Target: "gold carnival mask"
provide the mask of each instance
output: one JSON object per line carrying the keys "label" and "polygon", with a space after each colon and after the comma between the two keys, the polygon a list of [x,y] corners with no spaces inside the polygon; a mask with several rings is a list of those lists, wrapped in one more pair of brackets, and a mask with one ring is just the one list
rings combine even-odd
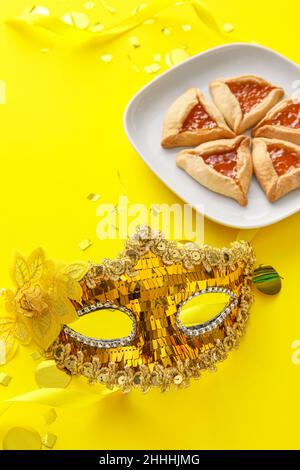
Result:
{"label": "gold carnival mask", "polygon": [[[132,238],[127,239],[124,250],[113,260],[104,259],[102,264],[83,265],[79,263],[58,269],[39,252],[26,261],[19,257],[15,265],[15,277],[18,287],[16,293],[8,292],[8,310],[14,317],[17,333],[25,343],[27,336],[46,349],[46,357],[54,359],[58,367],[69,374],[86,376],[90,383],[101,383],[110,388],[117,387],[127,392],[137,386],[145,392],[152,386],[165,390],[171,385],[182,387],[188,385],[191,378],[198,378],[203,370],[214,370],[216,363],[225,359],[228,352],[239,344],[239,340],[245,329],[252,300],[251,285],[254,262],[253,250],[247,242],[241,241],[232,243],[231,247],[219,249],[206,246],[200,247],[190,242],[183,244],[166,240],[161,232],[154,232],[149,227],[140,226]],[[128,315],[132,322],[132,330],[128,336],[108,340],[90,337],[76,331],[66,323],[99,310],[99,316],[104,309],[119,310]],[[186,327],[180,320],[181,309],[196,297],[213,293],[226,294],[228,301],[224,308],[205,322]]]}

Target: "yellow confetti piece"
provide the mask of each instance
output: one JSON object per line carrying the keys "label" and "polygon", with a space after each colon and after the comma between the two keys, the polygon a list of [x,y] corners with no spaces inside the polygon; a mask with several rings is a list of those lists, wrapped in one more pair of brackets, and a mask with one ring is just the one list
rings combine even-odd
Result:
{"label": "yellow confetti piece", "polygon": [[181,29],[186,32],[188,32],[192,30],[192,26],[189,24],[185,24],[181,26]]}
{"label": "yellow confetti piece", "polygon": [[52,449],[54,446],[57,440],[57,436],[55,434],[51,433],[48,432],[42,439],[42,444],[46,447]]}
{"label": "yellow confetti piece", "polygon": [[30,428],[25,428],[16,426],[10,429],[6,434],[3,439],[3,450],[40,450],[42,446],[41,436],[34,430]]}
{"label": "yellow confetti piece", "polygon": [[99,200],[100,196],[98,193],[90,193],[87,197],[87,199],[94,202],[98,200]]}
{"label": "yellow confetti piece", "polygon": [[175,48],[167,53],[165,58],[166,64],[170,67],[174,66],[182,62],[188,58],[190,56],[189,55],[185,49],[181,48]]}
{"label": "yellow confetti piece", "polygon": [[62,18],[62,21],[77,28],[81,30],[83,30],[87,29],[90,23],[90,21],[86,14],[85,14],[81,12],[68,12],[70,13],[66,13]]}
{"label": "yellow confetti piece", "polygon": [[34,351],[30,353],[30,357],[35,361],[36,361],[42,358],[42,356],[39,351]]}
{"label": "yellow confetti piece", "polygon": [[40,388],[66,388],[70,384],[71,380],[71,376],[60,370],[56,366],[54,360],[48,360],[40,363],[36,368],[35,373],[35,377],[37,384]]}
{"label": "yellow confetti piece", "polygon": [[222,27],[223,29],[226,33],[230,33],[230,32],[234,31],[235,27],[233,24],[229,23],[224,23]]}
{"label": "yellow confetti piece", "polygon": [[[4,80],[0,80],[0,106],[2,103],[2,105],[6,104],[6,82]],[[0,295],[2,295],[1,293]],[[2,292],[2,289],[1,290]]]}
{"label": "yellow confetti piece", "polygon": [[78,243],[78,247],[83,251],[84,251],[89,248],[92,244],[92,241],[89,239],[86,239],[82,240],[82,241]]}
{"label": "yellow confetti piece", "polygon": [[24,15],[32,14],[39,15],[49,16],[50,14],[50,13],[49,9],[43,6],[34,6],[29,8],[28,8],[24,11]]}
{"label": "yellow confetti piece", "polygon": [[131,12],[132,15],[134,15],[146,8],[148,5],[147,3],[143,3],[134,8]]}
{"label": "yellow confetti piece", "polygon": [[155,73],[159,71],[161,67],[158,63],[155,63],[148,65],[144,67],[144,69],[147,74],[151,74]]}
{"label": "yellow confetti piece", "polygon": [[104,29],[104,25],[98,22],[90,26],[90,31],[94,33],[98,33],[103,31]]}
{"label": "yellow confetti piece", "polygon": [[101,5],[102,3],[103,8],[105,8],[109,13],[114,14],[116,13],[116,8],[106,2],[107,1],[101,0]]}
{"label": "yellow confetti piece", "polygon": [[40,52],[44,53],[48,53],[52,51],[51,50],[50,48],[42,48],[41,47]]}
{"label": "yellow confetti piece", "polygon": [[57,418],[57,413],[55,409],[56,408],[51,408],[45,412],[44,415],[45,423],[48,425],[52,424]]}
{"label": "yellow confetti piece", "polygon": [[0,375],[0,385],[4,386],[8,386],[12,379],[12,377],[5,373],[1,372]]}
{"label": "yellow confetti piece", "polygon": [[154,62],[161,62],[162,60],[161,54],[157,53],[153,55],[153,58]]}
{"label": "yellow confetti piece", "polygon": [[111,54],[104,54],[100,56],[100,58],[103,62],[108,63],[110,63],[112,61],[113,57]]}
{"label": "yellow confetti piece", "polygon": [[89,1],[85,3],[84,6],[86,9],[90,10],[94,8],[95,7],[95,3],[90,1]]}
{"label": "yellow confetti piece", "polygon": [[155,23],[155,19],[154,18],[150,18],[146,20],[142,23],[145,25],[151,25]]}
{"label": "yellow confetti piece", "polygon": [[162,28],[161,31],[164,35],[169,36],[173,33],[172,32],[171,28],[165,27],[166,28]]}
{"label": "yellow confetti piece", "polygon": [[134,48],[139,48],[141,44],[140,43],[137,37],[133,36],[129,38],[129,41]]}

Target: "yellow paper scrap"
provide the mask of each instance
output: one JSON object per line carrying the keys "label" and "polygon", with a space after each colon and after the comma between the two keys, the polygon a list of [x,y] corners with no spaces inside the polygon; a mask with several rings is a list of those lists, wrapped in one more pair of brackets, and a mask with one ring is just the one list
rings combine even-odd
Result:
{"label": "yellow paper scrap", "polygon": [[25,428],[17,426],[10,429],[6,434],[3,439],[3,450],[40,450],[42,446],[41,436],[34,430],[30,428]]}
{"label": "yellow paper scrap", "polygon": [[49,16],[50,14],[50,13],[49,9],[43,6],[32,6],[34,7],[27,8],[24,12],[25,15],[32,14],[36,15],[40,15]]}
{"label": "yellow paper scrap", "polygon": [[92,241],[90,239],[86,238],[87,239],[83,239],[80,243],[79,241],[78,246],[82,251],[84,251],[89,248],[92,244]]}
{"label": "yellow paper scrap", "polygon": [[57,418],[57,414],[55,408],[51,408],[45,412],[44,415],[45,423],[48,425],[52,424]]}
{"label": "yellow paper scrap", "polygon": [[70,12],[65,14],[62,18],[62,21],[77,28],[81,30],[83,30],[87,29],[90,24],[90,21],[86,14],[79,12],[73,11],[75,12]]}
{"label": "yellow paper scrap", "polygon": [[187,32],[191,31],[192,27],[190,24],[183,24],[181,27],[182,30],[186,32]]}
{"label": "yellow paper scrap", "polygon": [[170,67],[174,66],[182,62],[188,58],[190,56],[189,55],[185,49],[181,48],[175,48],[167,53],[165,58],[166,64]]}
{"label": "yellow paper scrap", "polygon": [[40,388],[66,388],[70,384],[71,380],[71,376],[62,371],[57,368],[55,362],[52,360],[47,360],[38,364],[35,373],[35,377],[37,384]]}
{"label": "yellow paper scrap", "polygon": [[42,439],[42,443],[45,447],[50,448],[52,449],[54,446],[57,440],[57,436],[55,434],[48,432]]}
{"label": "yellow paper scrap", "polygon": [[155,63],[148,65],[144,67],[145,72],[149,74],[151,74],[155,73],[159,71],[161,67],[158,63]]}
{"label": "yellow paper scrap", "polygon": [[110,63],[112,61],[113,57],[111,54],[104,54],[100,56],[100,59],[105,63]]}
{"label": "yellow paper scrap", "polygon": [[1,372],[0,375],[0,385],[4,386],[8,386],[10,382],[12,379],[12,377],[7,374],[3,372]]}
{"label": "yellow paper scrap", "polygon": [[134,48],[136,48],[140,47],[141,44],[140,43],[137,37],[133,36],[129,38],[129,41]]}
{"label": "yellow paper scrap", "polygon": [[165,27],[164,29],[163,27],[161,31],[164,35],[169,36],[173,33],[172,32],[171,28]]}
{"label": "yellow paper scrap", "polygon": [[233,24],[229,23],[224,23],[222,27],[223,29],[226,33],[230,33],[230,32],[234,31],[235,27]]}

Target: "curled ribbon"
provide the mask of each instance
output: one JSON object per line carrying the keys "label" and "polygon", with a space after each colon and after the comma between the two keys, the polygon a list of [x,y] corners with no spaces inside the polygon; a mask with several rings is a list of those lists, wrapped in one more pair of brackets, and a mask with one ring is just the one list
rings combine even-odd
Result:
{"label": "curled ribbon", "polygon": [[[50,15],[44,15],[31,13],[26,15],[6,20],[6,23],[14,27],[33,27],[37,27],[42,30],[55,34],[68,40],[72,43],[81,42],[85,42],[89,45],[100,45],[115,40],[120,36],[140,26],[146,20],[156,15],[161,11],[174,3],[174,0],[153,0],[144,8],[139,10],[133,15],[128,16],[119,23],[99,32],[93,32],[86,29],[83,30],[78,28]],[[191,4],[195,12],[201,21],[209,28],[213,30],[221,36],[226,36],[219,26],[209,8],[200,0],[185,0]]]}

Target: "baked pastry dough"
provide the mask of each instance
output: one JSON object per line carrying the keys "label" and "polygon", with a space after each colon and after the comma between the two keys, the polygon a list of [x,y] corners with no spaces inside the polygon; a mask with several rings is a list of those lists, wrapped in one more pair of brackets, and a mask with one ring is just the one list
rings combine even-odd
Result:
{"label": "baked pastry dough", "polygon": [[218,193],[235,199],[240,205],[247,205],[247,194],[253,171],[250,149],[250,139],[245,136],[239,136],[233,139],[225,139],[204,143],[193,149],[183,150],[177,155],[176,162],[177,166],[183,169],[197,181],[204,186]]}
{"label": "baked pastry dough", "polygon": [[262,137],[282,139],[287,140],[300,146],[300,102],[297,100],[285,99],[272,108],[257,126],[252,130],[252,135],[256,137]]}
{"label": "baked pastry dough", "polygon": [[238,77],[217,79],[211,82],[210,87],[211,94],[216,105],[223,115],[227,123],[235,133],[239,134],[258,123],[270,108],[274,106],[284,94],[284,90],[271,84],[262,78],[254,75],[242,75]]}
{"label": "baked pastry dough", "polygon": [[291,191],[300,187],[300,147],[292,143],[276,139],[260,138],[255,138],[253,141],[253,161],[255,173],[258,180],[265,192],[270,202],[275,201]]}
{"label": "baked pastry dough", "polygon": [[236,135],[229,129],[221,114],[214,104],[207,102],[199,89],[195,88],[190,88],[174,102],[168,110],[164,119],[163,130],[161,145],[166,148],[182,146],[194,146],[204,142],[222,138],[231,138]]}

